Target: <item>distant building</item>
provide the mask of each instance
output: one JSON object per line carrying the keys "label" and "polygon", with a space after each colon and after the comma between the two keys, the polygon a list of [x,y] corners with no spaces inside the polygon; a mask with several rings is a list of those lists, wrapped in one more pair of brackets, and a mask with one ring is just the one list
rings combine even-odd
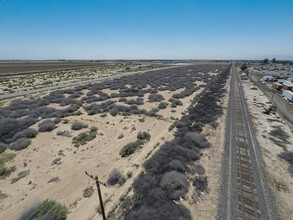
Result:
{"label": "distant building", "polygon": [[285,81],[284,83],[283,81],[283,90],[288,90],[292,91],[293,87],[293,83],[289,81]]}
{"label": "distant building", "polygon": [[286,99],[292,102],[293,102],[293,92],[292,91],[284,90],[282,94]]}
{"label": "distant building", "polygon": [[283,88],[283,85],[279,83],[275,82],[271,85],[275,88],[275,89],[280,90]]}
{"label": "distant building", "polygon": [[263,81],[267,81],[274,82],[276,81],[275,77],[271,76],[263,76]]}

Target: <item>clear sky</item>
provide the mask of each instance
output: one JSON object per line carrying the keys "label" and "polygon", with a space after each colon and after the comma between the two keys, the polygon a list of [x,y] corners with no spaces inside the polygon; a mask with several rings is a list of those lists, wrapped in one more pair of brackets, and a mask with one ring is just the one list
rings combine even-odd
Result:
{"label": "clear sky", "polygon": [[0,1],[0,59],[154,59],[158,58],[167,59],[228,59],[251,58],[273,55],[293,56],[293,0],[12,0],[10,1]]}

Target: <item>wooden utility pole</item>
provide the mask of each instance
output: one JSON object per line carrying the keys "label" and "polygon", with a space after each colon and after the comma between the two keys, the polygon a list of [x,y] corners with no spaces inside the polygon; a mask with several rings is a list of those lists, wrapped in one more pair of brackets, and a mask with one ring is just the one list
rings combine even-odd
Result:
{"label": "wooden utility pole", "polygon": [[104,207],[102,199],[101,191],[100,187],[100,183],[98,179],[98,176],[96,176],[95,179],[98,192],[98,194],[100,202],[101,209],[103,217],[103,220],[106,220],[105,211],[104,212]]}
{"label": "wooden utility pole", "polygon": [[102,213],[103,219],[104,220],[106,220],[105,211],[104,212],[104,207],[102,199],[101,191],[100,186],[100,184],[104,184],[102,185],[106,186],[106,184],[101,182],[98,180],[98,176],[94,176],[96,177],[94,179],[93,175],[87,173],[87,171],[85,171],[85,174],[91,178],[91,179],[95,180],[97,188],[99,199]]}

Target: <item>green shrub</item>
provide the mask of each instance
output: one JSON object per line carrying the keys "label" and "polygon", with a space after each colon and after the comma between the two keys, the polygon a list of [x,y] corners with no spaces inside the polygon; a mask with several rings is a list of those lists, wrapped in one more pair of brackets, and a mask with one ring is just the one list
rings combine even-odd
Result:
{"label": "green shrub", "polygon": [[90,132],[96,132],[98,129],[98,127],[93,126],[90,128]]}
{"label": "green shrub", "polygon": [[77,111],[73,113],[72,112],[72,116],[79,116],[83,114],[79,109],[78,111]]}
{"label": "green shrub", "polygon": [[137,140],[137,141],[126,144],[120,151],[120,155],[123,157],[124,157],[133,153],[138,149],[142,147],[141,146],[145,143],[141,140]]}
{"label": "green shrub", "polygon": [[110,114],[115,117],[118,113],[119,111],[116,109],[112,109],[111,111],[110,109]]}
{"label": "green shrub", "polygon": [[150,140],[151,136],[148,132],[139,132],[137,135],[137,139],[148,141]]}
{"label": "green shrub", "polygon": [[173,102],[177,105],[182,106],[183,104],[181,100],[177,99]]}
{"label": "green shrub", "polygon": [[91,197],[94,191],[94,190],[93,186],[89,186],[91,187],[87,187],[83,192],[83,197],[86,198]]}
{"label": "green shrub", "polygon": [[130,178],[132,175],[132,171],[128,171],[127,173],[127,177]]}
{"label": "green shrub", "polygon": [[96,138],[96,133],[97,133],[96,131],[92,132],[91,131],[89,132],[84,132],[77,135],[79,136],[74,137],[72,141],[72,143],[73,143],[75,147],[79,147],[80,145],[84,145],[88,142]]}
{"label": "green shrub", "polygon": [[95,115],[96,113],[96,111],[94,110],[89,110],[88,113],[88,115]]}
{"label": "green shrub", "polygon": [[16,170],[16,167],[15,166],[8,168],[5,166],[5,163],[10,161],[14,159],[16,155],[17,154],[11,153],[2,152],[4,153],[0,154],[0,179],[4,179],[9,176],[10,176],[10,174]]}
{"label": "green shrub", "polygon": [[65,220],[67,216],[68,212],[68,208],[65,206],[55,201],[51,200],[44,200],[38,207],[38,218],[36,219],[40,219],[46,214],[47,219],[61,220]]}
{"label": "green shrub", "polygon": [[118,137],[118,139],[122,139],[124,136],[125,135],[121,133]]}
{"label": "green shrub", "polygon": [[138,119],[140,123],[141,121],[142,123],[145,122],[145,118],[140,118]]}
{"label": "green shrub", "polygon": [[175,123],[174,123],[170,125],[168,129],[169,133],[171,131],[175,128]]}
{"label": "green shrub", "polygon": [[67,119],[63,119],[63,124],[68,124],[69,122],[69,120]]}
{"label": "green shrub", "polygon": [[2,165],[0,165],[0,179],[4,179],[9,176],[10,176],[10,174],[16,170],[16,167],[15,166],[8,168],[6,166]]}
{"label": "green shrub", "polygon": [[158,106],[158,109],[163,109],[167,108],[168,104],[167,102],[160,102]]}

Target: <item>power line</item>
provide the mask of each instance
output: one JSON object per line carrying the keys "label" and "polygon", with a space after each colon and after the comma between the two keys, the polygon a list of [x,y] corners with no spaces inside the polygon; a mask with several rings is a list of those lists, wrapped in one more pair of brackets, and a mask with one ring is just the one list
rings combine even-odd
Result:
{"label": "power line", "polygon": [[[63,199],[67,198],[70,194],[78,188],[81,184],[78,184],[75,188],[66,195]],[[30,215],[30,216],[25,219],[26,220],[28,220],[38,212],[38,210],[35,211],[35,212]],[[46,213],[44,213],[46,214],[41,217],[43,217],[56,206],[59,204],[57,203]],[[62,191],[70,185],[71,185],[72,182],[69,183],[69,184],[64,187],[61,191]],[[44,203],[43,206],[45,205]]]}

